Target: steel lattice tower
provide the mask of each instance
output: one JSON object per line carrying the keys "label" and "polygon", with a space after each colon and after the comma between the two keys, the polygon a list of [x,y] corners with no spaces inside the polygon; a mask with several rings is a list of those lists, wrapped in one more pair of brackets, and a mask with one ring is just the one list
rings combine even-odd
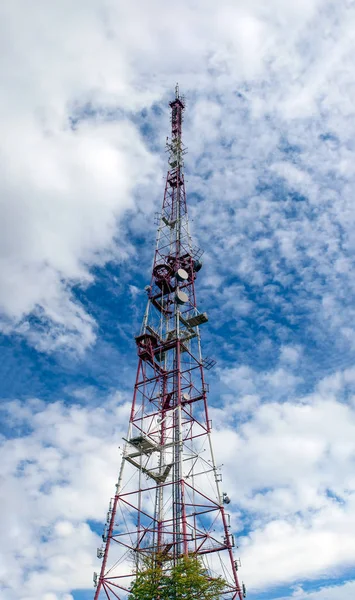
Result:
{"label": "steel lattice tower", "polygon": [[115,496],[111,499],[103,536],[103,545],[98,550],[98,558],[102,559],[100,575],[94,573],[95,599],[115,600],[124,598],[145,554],[158,555],[169,567],[185,555],[193,553],[201,557],[210,575],[219,573],[228,581],[223,598],[233,599],[245,597],[245,588],[237,580],[238,561],[233,556],[234,538],[230,531],[230,519],[224,508],[230,498],[220,490],[221,474],[215,464],[211,441],[211,422],[208,415],[207,395],[208,389],[203,370],[213,367],[214,361],[202,357],[199,327],[207,321],[207,315],[197,309],[194,283],[201,266],[201,251],[193,246],[189,232],[183,168],[184,147],[181,134],[185,104],[177,86],[171,107],[171,139],[167,141],[169,163],[162,209],[159,219],[151,282],[147,289],[148,301],[140,333],[136,338],[138,365],[129,424]]}

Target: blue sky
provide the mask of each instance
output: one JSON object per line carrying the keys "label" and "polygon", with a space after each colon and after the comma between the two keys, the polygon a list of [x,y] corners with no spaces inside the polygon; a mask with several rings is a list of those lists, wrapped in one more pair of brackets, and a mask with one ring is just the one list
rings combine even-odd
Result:
{"label": "blue sky", "polygon": [[194,241],[204,252],[197,288],[200,310],[208,311],[209,321],[203,330],[204,353],[218,362],[208,374],[216,453],[231,500],[231,515],[242,562],[241,574],[252,600],[353,600],[355,592],[354,558],[355,490],[354,195],[354,44],[355,11],[351,2],[259,0],[184,0],[173,6],[161,0],[121,2],[98,0],[54,3],[18,0],[0,8],[2,67],[0,192],[1,204],[0,258],[1,496],[0,524],[3,552],[0,569],[0,591],[5,600],[85,600],[92,597],[92,572],[97,569],[98,523],[104,521],[120,461],[120,441],[126,429],[136,362],[134,338],[140,326],[154,245],[154,216],[161,206],[166,165],[165,140],[169,132],[169,103],[177,80],[187,100],[184,129],[188,202]]}

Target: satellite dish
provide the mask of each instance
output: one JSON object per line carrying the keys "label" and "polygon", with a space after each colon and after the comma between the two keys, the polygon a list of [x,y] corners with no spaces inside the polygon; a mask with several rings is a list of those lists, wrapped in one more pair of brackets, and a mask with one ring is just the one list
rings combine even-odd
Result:
{"label": "satellite dish", "polygon": [[188,300],[188,295],[184,292],[179,289],[178,289],[175,294],[176,302],[181,305],[186,303]]}
{"label": "satellite dish", "polygon": [[180,268],[180,270],[179,268],[176,274],[176,277],[180,282],[185,281],[188,279],[188,274],[184,269]]}

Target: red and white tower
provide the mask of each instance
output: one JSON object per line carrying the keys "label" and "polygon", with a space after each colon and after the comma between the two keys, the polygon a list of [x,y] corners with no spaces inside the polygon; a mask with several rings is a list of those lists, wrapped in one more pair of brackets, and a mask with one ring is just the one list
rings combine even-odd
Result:
{"label": "red and white tower", "polygon": [[201,251],[192,245],[189,229],[183,169],[184,148],[181,133],[185,106],[177,85],[171,107],[171,138],[167,143],[169,162],[162,208],[159,220],[151,281],[147,289],[148,300],[140,333],[136,338],[138,365],[128,430],[115,495],[110,502],[103,538],[103,546],[97,550],[102,563],[100,574],[94,574],[95,600],[115,600],[124,598],[145,554],[157,554],[172,565],[185,555],[195,554],[201,557],[210,575],[221,574],[227,582],[223,598],[233,599],[245,597],[245,587],[238,582],[238,562],[233,555],[234,539],[230,529],[230,518],[225,509],[230,499],[220,490],[221,474],[215,463],[211,441],[211,422],[208,415],[207,395],[208,391],[204,371],[214,366],[214,361],[201,355],[200,326],[207,322],[207,314],[198,310],[195,292],[195,280],[201,268]]}

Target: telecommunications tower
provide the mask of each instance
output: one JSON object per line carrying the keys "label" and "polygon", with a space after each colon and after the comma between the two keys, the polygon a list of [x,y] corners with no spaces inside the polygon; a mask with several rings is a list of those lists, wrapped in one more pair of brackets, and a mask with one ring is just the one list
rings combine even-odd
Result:
{"label": "telecommunications tower", "polygon": [[185,104],[176,85],[174,101],[170,102],[171,116],[171,139],[167,141],[168,167],[162,210],[158,220],[157,238],[150,285],[146,288],[148,300],[140,333],[136,338],[138,364],[129,423],[115,495],[111,499],[98,556],[102,561],[100,573],[94,573],[95,600],[122,600],[127,596],[132,581],[144,562],[144,556],[159,556],[168,569],[186,555],[195,555],[201,558],[210,577],[220,573],[227,583],[222,598],[242,600],[245,596],[245,586],[239,583],[237,573],[239,562],[233,555],[234,539],[230,529],[230,516],[225,510],[230,501],[226,493],[221,491],[221,474],[215,463],[211,442],[211,422],[209,418],[207,400],[208,387],[204,372],[214,365],[214,360],[202,356],[199,327],[208,321],[207,315],[197,308],[194,283],[201,268],[201,250],[193,246],[189,232],[183,169],[183,158],[186,151],[182,142],[182,123]]}

